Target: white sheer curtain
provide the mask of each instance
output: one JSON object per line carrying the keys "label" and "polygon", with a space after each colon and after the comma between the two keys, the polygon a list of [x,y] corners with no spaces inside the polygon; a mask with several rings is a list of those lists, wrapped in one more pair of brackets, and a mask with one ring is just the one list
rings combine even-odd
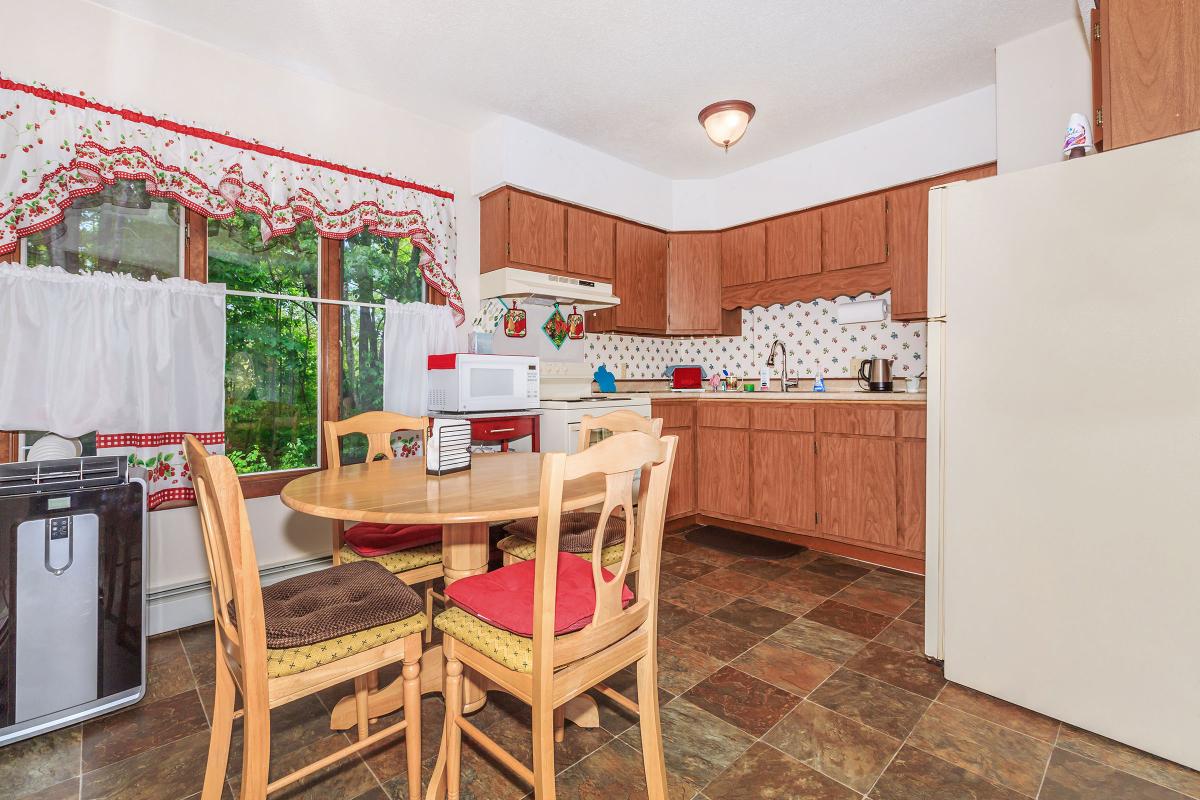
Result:
{"label": "white sheer curtain", "polygon": [[179,278],[139,281],[128,275],[98,273],[75,275],[58,268],[0,264],[0,419],[0,430],[48,430],[70,438],[96,430],[98,454],[129,454],[131,463],[147,467],[151,482],[151,506],[168,499],[190,499],[191,492],[181,446],[183,433],[195,433],[214,450],[223,447],[225,332],[224,285],[204,285]]}
{"label": "white sheer curtain", "polygon": [[428,412],[427,381],[427,357],[432,354],[448,353],[455,351],[455,323],[450,307],[419,303],[400,303],[388,299],[385,304],[384,345],[384,409],[413,416],[423,416]]}

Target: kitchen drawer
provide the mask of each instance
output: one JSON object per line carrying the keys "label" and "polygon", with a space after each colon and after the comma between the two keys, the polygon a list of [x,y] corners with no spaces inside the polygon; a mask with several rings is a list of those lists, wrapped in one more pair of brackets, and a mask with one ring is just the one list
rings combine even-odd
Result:
{"label": "kitchen drawer", "polygon": [[534,433],[536,418],[532,416],[523,416],[519,417],[478,419],[471,420],[471,439],[478,441],[499,442],[512,440],[526,436],[530,436]]}
{"label": "kitchen drawer", "polygon": [[688,402],[659,403],[653,402],[651,413],[652,417],[663,419],[663,430],[674,428],[691,427],[694,420],[694,403]]}
{"label": "kitchen drawer", "polygon": [[749,428],[750,412],[749,406],[722,402],[698,401],[698,421],[700,426],[727,428]]}
{"label": "kitchen drawer", "polygon": [[774,405],[756,405],[751,408],[751,427],[756,430],[769,430],[799,432],[810,432],[814,430],[814,409],[810,406],[798,404],[778,404]]}
{"label": "kitchen drawer", "polygon": [[817,430],[821,432],[873,436],[895,436],[895,410],[885,409],[840,406],[818,408],[816,414]]}
{"label": "kitchen drawer", "polygon": [[926,411],[923,407],[919,409],[905,409],[896,411],[896,426],[897,436],[904,438],[917,438],[922,439],[926,438]]}

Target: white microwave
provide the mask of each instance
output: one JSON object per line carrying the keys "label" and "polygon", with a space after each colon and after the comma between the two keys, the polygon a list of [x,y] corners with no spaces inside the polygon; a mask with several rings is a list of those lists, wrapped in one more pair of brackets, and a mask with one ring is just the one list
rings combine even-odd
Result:
{"label": "white microwave", "polygon": [[508,410],[524,410],[538,408],[540,404],[539,361],[538,357],[485,354],[455,353],[428,356],[428,404],[430,411],[461,413]]}

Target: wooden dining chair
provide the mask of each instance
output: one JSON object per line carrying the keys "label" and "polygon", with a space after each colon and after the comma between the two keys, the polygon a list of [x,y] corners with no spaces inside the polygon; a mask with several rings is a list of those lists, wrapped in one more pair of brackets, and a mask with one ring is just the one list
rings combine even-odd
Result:
{"label": "wooden dining chair", "polygon": [[[656,647],[659,573],[666,501],[678,439],[630,431],[612,437],[576,454],[548,453],[542,462],[536,558],[456,581],[446,589],[451,606],[434,620],[444,635],[446,719],[443,735],[448,800],[459,800],[462,734],[466,734],[497,760],[530,783],[538,800],[555,798],[554,744],[557,713],[567,702],[633,663],[637,666],[637,702],[648,797],[665,799],[667,788],[658,703]],[[603,536],[595,536],[591,562],[559,550],[564,482],[595,474],[604,474],[607,489],[596,529],[601,531],[616,510],[623,510],[627,548],[612,573],[600,565]],[[528,768],[462,715],[462,677],[464,666],[532,706],[533,768]],[[636,600],[624,581],[635,563],[638,567]],[[636,510],[633,503],[634,477],[643,472]],[[603,687],[606,696],[618,693]]]}
{"label": "wooden dining chair", "polygon": [[[621,409],[599,417],[584,415],[580,424],[577,452],[583,452],[592,444],[593,434],[598,431],[608,431],[613,434],[628,432],[642,432],[659,438],[663,424],[662,418],[646,418],[632,411]],[[599,514],[594,511],[565,512],[560,523],[560,550],[577,554],[588,560],[592,558],[593,540],[598,528]],[[511,523],[504,528],[509,535],[497,542],[505,565],[535,558],[538,523],[537,518],[527,518]],[[610,566],[620,561],[623,555],[624,525],[618,517],[612,517],[604,531],[604,546],[600,552],[602,566]]]}
{"label": "wooden dining chair", "polygon": [[[380,525],[373,523],[359,523],[347,529],[345,521],[333,520],[332,552],[334,565],[365,560],[375,560],[408,585],[426,584],[424,592],[426,615],[432,620],[433,599],[443,600],[434,590],[432,581],[443,577],[441,541],[416,545],[378,556],[359,555],[344,540],[349,530],[387,530],[401,536],[406,531],[416,534],[429,526]],[[423,456],[427,443],[429,418],[408,416],[392,412],[370,411],[339,421],[325,421],[324,426],[325,444],[329,470],[334,471],[341,469],[340,444],[343,437],[355,434],[365,435],[367,440],[366,462],[370,463],[380,456],[388,460],[396,458],[390,438],[396,431],[420,430]],[[426,642],[432,640],[432,627],[426,630]]]}
{"label": "wooden dining chair", "polygon": [[[196,438],[185,437],[186,456],[195,491],[211,579],[216,644],[215,685],[209,751],[201,800],[218,800],[223,797],[233,720],[242,717],[244,728],[240,798],[258,800],[397,733],[405,732],[409,797],[420,796],[420,665],[423,632],[427,626],[420,596],[378,564],[367,562],[337,566],[261,587],[253,541],[238,477],[228,457],[209,454]],[[270,781],[271,709],[349,680],[354,679],[358,740],[284,776]],[[404,720],[374,733],[369,733],[366,693],[379,668],[403,661]],[[239,693],[243,701],[241,710],[234,710]]]}

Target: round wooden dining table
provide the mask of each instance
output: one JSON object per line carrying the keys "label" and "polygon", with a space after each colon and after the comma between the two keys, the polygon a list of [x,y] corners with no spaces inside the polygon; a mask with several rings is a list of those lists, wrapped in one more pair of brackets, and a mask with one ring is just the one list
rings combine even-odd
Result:
{"label": "round wooden dining table", "polygon": [[[541,453],[510,453],[474,454],[470,469],[441,476],[425,474],[425,458],[382,460],[311,473],[286,484],[280,496],[283,503],[300,512],[330,519],[396,524],[441,524],[443,528],[443,568],[446,583],[487,571],[490,552],[489,523],[539,516]],[[573,511],[602,503],[606,492],[603,475],[591,475],[564,484],[563,511]],[[384,716],[403,707],[403,681],[399,678],[370,695],[368,708],[371,719]],[[426,648],[422,658],[422,693],[442,691],[442,648],[437,645]],[[598,726],[598,712],[594,701],[584,694],[567,704],[567,717],[582,727]],[[470,714],[485,705],[487,686],[468,670],[464,672],[464,709]],[[337,731],[352,728],[356,719],[353,695],[341,699],[331,713],[331,727]]]}

